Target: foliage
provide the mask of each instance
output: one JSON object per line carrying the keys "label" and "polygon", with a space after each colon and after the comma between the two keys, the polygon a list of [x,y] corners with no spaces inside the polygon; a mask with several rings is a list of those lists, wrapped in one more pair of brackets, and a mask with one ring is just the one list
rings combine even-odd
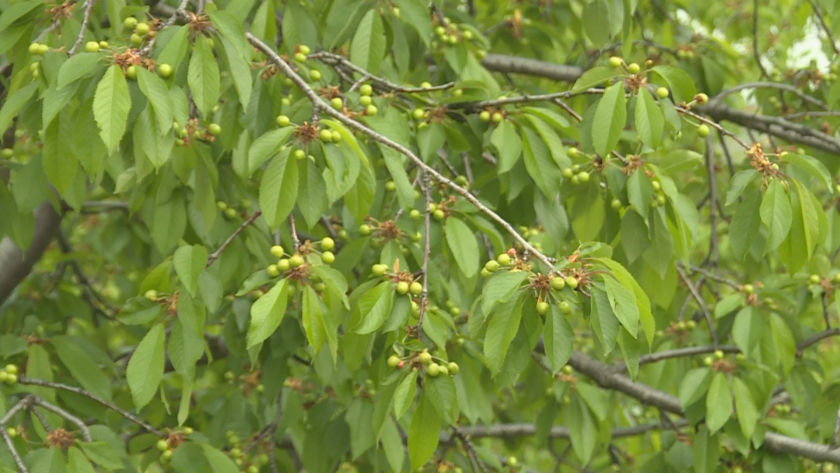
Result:
{"label": "foliage", "polygon": [[838,333],[840,220],[835,193],[839,83],[833,69],[796,65],[790,50],[818,34],[827,38],[820,54],[834,58],[833,4],[783,2],[779,9],[735,2],[569,2],[313,0],[157,3],[117,0],[57,4],[27,0],[0,2],[1,152],[0,164],[0,362],[0,471],[278,472],[385,471],[812,471],[839,463]]}

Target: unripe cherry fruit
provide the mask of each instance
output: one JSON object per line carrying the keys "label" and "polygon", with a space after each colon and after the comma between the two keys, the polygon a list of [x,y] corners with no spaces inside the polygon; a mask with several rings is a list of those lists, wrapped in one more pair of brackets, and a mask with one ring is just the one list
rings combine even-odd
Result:
{"label": "unripe cherry fruit", "polygon": [[222,130],[221,129],[220,125],[219,125],[215,123],[212,123],[208,125],[207,130],[209,134],[215,136],[220,134]]}
{"label": "unripe cherry fruit", "polygon": [[485,111],[480,112],[479,117],[481,121],[486,122],[490,121],[491,117],[491,116],[490,112],[485,110]]}
{"label": "unripe cherry fruit", "polygon": [[459,365],[454,362],[450,362],[447,364],[447,368],[450,375],[453,375],[458,374],[459,370]]}
{"label": "unripe cherry fruit", "polygon": [[619,210],[622,206],[622,204],[621,200],[616,198],[611,201],[611,208],[615,210]]}
{"label": "unripe cherry fruit", "polygon": [[361,96],[359,99],[359,104],[366,107],[370,105],[372,102],[372,98],[369,96]]}
{"label": "unripe cherry fruit", "polygon": [[373,274],[376,276],[380,277],[384,275],[387,271],[388,270],[388,266],[383,264],[374,264],[371,269]]}
{"label": "unripe cherry fruit", "polygon": [[424,109],[420,108],[416,108],[412,111],[412,115],[414,119],[419,120],[425,118],[426,112]]}
{"label": "unripe cherry fruit", "polygon": [[16,375],[19,371],[17,366],[13,364],[9,364],[5,366],[5,371],[10,374]]}
{"label": "unripe cherry fruit", "polygon": [[300,255],[296,254],[289,258],[289,262],[290,266],[295,268],[300,267],[303,263],[303,259]]}
{"label": "unripe cherry fruit", "polygon": [[498,270],[500,266],[500,265],[496,260],[491,260],[486,263],[484,267],[488,272],[492,273]]}
{"label": "unripe cherry fruit", "polygon": [[100,47],[99,43],[95,41],[90,41],[85,44],[85,50],[92,53],[97,52],[99,51]]}
{"label": "unripe cherry fruit", "polygon": [[321,79],[322,75],[320,71],[318,70],[311,70],[310,73],[310,78],[314,81],[318,81]]}
{"label": "unripe cherry fruit", "polygon": [[632,63],[627,66],[628,72],[632,74],[636,74],[640,72],[640,66],[636,63]]}
{"label": "unripe cherry fruit", "polygon": [[128,17],[123,21],[124,28],[129,29],[133,29],[137,26],[138,22],[137,18],[132,17]]}
{"label": "unripe cherry fruit", "polygon": [[335,242],[332,238],[328,237],[326,237],[321,240],[321,248],[324,250],[332,250],[335,246]]}
{"label": "unripe cherry fruit", "polygon": [[332,140],[332,131],[328,130],[325,129],[320,131],[319,136],[320,140],[326,142],[331,142]]}
{"label": "unripe cherry fruit", "polygon": [[705,93],[700,93],[696,95],[695,95],[694,99],[698,104],[702,105],[708,102],[709,98],[708,97]]}
{"label": "unripe cherry fruit", "polygon": [[396,288],[396,292],[401,295],[406,294],[409,290],[409,285],[406,281],[401,281],[397,283]]}
{"label": "unripe cherry fruit", "polygon": [[279,276],[280,272],[279,268],[274,264],[268,266],[266,270],[268,275],[271,277],[275,277]]}
{"label": "unripe cherry fruit", "polygon": [[378,113],[378,109],[374,104],[373,106],[372,104],[367,106],[365,111],[367,115],[372,116],[376,115]]}
{"label": "unripe cherry fruit", "polygon": [[271,255],[276,258],[282,258],[285,253],[285,251],[283,247],[279,245],[275,245],[271,247],[270,252]]}
{"label": "unripe cherry fruit", "polygon": [[511,261],[511,257],[506,253],[503,253],[498,256],[496,260],[499,264],[500,266],[505,267],[510,265]]}
{"label": "unripe cherry fruit", "polygon": [[494,112],[491,117],[492,121],[495,123],[500,123],[503,119],[503,115],[499,112]]}
{"label": "unripe cherry fruit", "polygon": [[566,314],[570,313],[572,308],[570,304],[566,301],[561,301],[559,305],[558,306],[561,312],[561,313]]}
{"label": "unripe cherry fruit", "polygon": [[571,276],[569,276],[565,278],[565,282],[568,287],[573,290],[577,288],[579,283],[577,279]]}
{"label": "unripe cherry fruit", "polygon": [[552,288],[556,290],[562,290],[565,286],[566,285],[565,280],[561,277],[557,276],[552,278],[551,281]]}
{"label": "unripe cherry fruit", "polygon": [[611,67],[617,68],[620,67],[623,62],[623,61],[620,57],[614,56],[609,59],[609,63]]}
{"label": "unripe cherry fruit", "polygon": [[366,224],[363,224],[359,226],[359,233],[364,236],[370,235],[371,231],[371,230],[370,226]]}
{"label": "unripe cherry fruit", "polygon": [[388,359],[387,361],[387,365],[392,368],[397,366],[401,361],[399,357],[395,355],[391,355]]}
{"label": "unripe cherry fruit", "polygon": [[667,88],[663,87],[659,87],[656,91],[657,96],[661,99],[666,99],[669,95],[669,91]]}
{"label": "unripe cherry fruit", "polygon": [[418,359],[421,363],[426,364],[427,364],[431,363],[432,359],[432,357],[430,353],[426,350],[425,350],[418,355]]}
{"label": "unripe cherry fruit", "polygon": [[341,110],[343,107],[343,100],[339,97],[335,97],[331,99],[330,104],[333,108],[337,110]]}
{"label": "unripe cherry fruit", "polygon": [[305,62],[307,59],[306,55],[302,53],[296,53],[294,56],[295,61],[300,62]]}
{"label": "unripe cherry fruit", "polygon": [[156,448],[162,452],[167,450],[169,449],[169,445],[167,441],[163,439],[160,439],[156,444]]}
{"label": "unripe cherry fruit", "polygon": [[372,86],[368,84],[364,84],[360,86],[359,90],[361,95],[364,96],[369,96],[372,94],[373,90]]}
{"label": "unripe cherry fruit", "polygon": [[332,264],[335,260],[335,256],[332,252],[328,251],[324,251],[321,256],[322,261],[326,264]]}
{"label": "unripe cherry fruit", "polygon": [[417,295],[421,293],[423,288],[422,284],[416,281],[415,281],[410,284],[409,289],[411,293]]}
{"label": "unripe cherry fruit", "polygon": [[138,23],[135,27],[135,33],[141,36],[145,36],[149,31],[150,29],[148,24],[146,23]]}
{"label": "unripe cherry fruit", "polygon": [[427,371],[428,375],[432,377],[436,377],[440,374],[441,370],[439,365],[435,363],[430,363],[427,367]]}
{"label": "unripe cherry fruit", "polygon": [[547,313],[549,309],[549,305],[547,302],[543,301],[539,301],[536,305],[536,310],[538,314],[545,314]]}
{"label": "unripe cherry fruit", "polygon": [[136,79],[137,75],[137,69],[135,65],[130,65],[126,70],[126,76],[130,79]]}
{"label": "unripe cherry fruit", "polygon": [[703,138],[707,137],[710,133],[710,131],[707,125],[703,124],[703,125],[698,126],[697,131],[698,137],[699,135],[702,139]]}
{"label": "unripe cherry fruit", "polygon": [[160,64],[158,68],[157,68],[160,76],[164,78],[168,78],[172,73],[173,72],[172,67],[168,64],[163,63],[165,64]]}

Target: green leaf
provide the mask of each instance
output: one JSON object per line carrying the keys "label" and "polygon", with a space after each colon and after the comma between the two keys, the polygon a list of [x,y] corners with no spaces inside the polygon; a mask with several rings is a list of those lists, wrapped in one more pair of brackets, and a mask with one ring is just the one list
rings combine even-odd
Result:
{"label": "green leaf", "polygon": [[7,96],[0,110],[0,134],[4,133],[12,122],[15,117],[38,89],[38,81],[30,83]]}
{"label": "green leaf", "polygon": [[82,451],[75,447],[70,447],[68,450],[68,458],[67,469],[68,473],[96,473],[93,467],[82,452]]}
{"label": "green leaf", "polygon": [[517,272],[503,271],[499,271],[489,278],[485,283],[482,290],[481,312],[488,315],[490,310],[495,303],[505,303],[517,292],[523,281],[527,278],[528,273],[521,271]]}
{"label": "green leaf", "polygon": [[210,46],[202,36],[195,42],[192,55],[189,64],[187,80],[195,105],[203,115],[209,115],[219,99],[220,91],[220,75],[217,61]]}
{"label": "green leaf", "polygon": [[738,348],[746,355],[750,355],[755,348],[757,347],[763,336],[766,323],[766,318],[751,306],[745,307],[736,315],[732,329],[732,334],[733,340]]}
{"label": "green leaf", "polygon": [[394,394],[393,409],[395,418],[398,420],[402,417],[412,404],[416,395],[418,370],[411,370],[403,379],[398,386]]}
{"label": "green leaf", "polygon": [[[251,53],[251,48],[245,36],[242,24],[234,16],[232,12],[217,10],[208,10],[206,12],[213,24],[226,42],[228,42],[234,48],[225,48],[231,54],[236,53],[237,56],[243,59],[250,59]],[[235,9],[235,4],[230,6]],[[243,105],[247,104],[247,99]]]}
{"label": "green leaf", "polygon": [[603,258],[599,260],[610,269],[613,276],[627,288],[631,288],[636,299],[636,303],[639,310],[639,319],[649,344],[652,344],[655,333],[655,320],[652,314],[651,309],[650,301],[647,295],[642,288],[629,272],[619,263],[610,259]]}
{"label": "green leaf", "polygon": [[522,146],[521,140],[514,125],[508,120],[503,120],[493,131],[490,138],[491,143],[497,150],[499,154],[498,159],[498,173],[505,173],[511,170],[521,156]]}
{"label": "green leaf", "polygon": [[204,336],[205,321],[206,315],[202,305],[187,293],[181,293],[178,301],[177,314],[177,319],[172,328],[169,338],[168,352],[172,364],[176,371],[189,381],[193,378],[196,364],[201,358],[204,352],[205,343]]}
{"label": "green leaf", "polygon": [[704,397],[711,383],[714,373],[710,368],[696,368],[687,372],[680,383],[678,394],[681,406],[686,410],[695,403]]}
{"label": "green leaf", "polygon": [[448,424],[452,425],[456,424],[458,416],[458,409],[455,384],[450,376],[439,376],[435,377],[427,377],[424,392],[433,405],[440,418]]}
{"label": "green leaf", "polygon": [[522,313],[522,304],[518,303],[521,299],[516,298],[503,305],[496,307],[491,316],[486,332],[484,342],[484,351],[485,363],[494,375],[500,372],[505,360],[510,345],[518,331]]}
{"label": "green leaf", "polygon": [[733,390],[737,417],[743,434],[748,439],[752,437],[759,415],[751,393],[747,385],[738,377],[733,377]]}
{"label": "green leaf", "polygon": [[765,254],[775,251],[782,242],[783,242],[790,230],[792,219],[792,212],[789,198],[783,185],[781,184],[779,179],[772,179],[769,184],[762,200],[760,208],[760,213],[761,221],[765,224],[768,229],[768,234],[765,249]]}
{"label": "green leaf", "polygon": [[774,313],[770,315],[770,324],[771,334],[775,345],[775,349],[778,354],[785,374],[787,374],[794,366],[796,351],[796,344],[792,333],[785,321],[780,315]]}
{"label": "green leaf", "polygon": [[607,294],[599,287],[593,285],[591,293],[591,299],[590,322],[593,330],[601,343],[605,355],[611,352],[614,348],[618,336],[620,324],[612,309]]}
{"label": "green leaf", "polygon": [[83,388],[106,400],[111,401],[111,380],[99,366],[98,362],[91,357],[85,349],[78,344],[79,340],[73,337],[61,336],[53,336],[50,340],[55,349],[59,359],[68,369],[74,380],[78,382]]}
{"label": "green leaf", "polygon": [[570,323],[562,313],[556,304],[552,304],[549,313],[546,317],[545,323],[543,327],[543,337],[545,353],[554,374],[555,374],[566,365],[572,353],[575,335]]}
{"label": "green leaf", "polygon": [[379,71],[381,61],[385,54],[386,44],[386,38],[381,18],[377,9],[371,9],[362,19],[358,25],[350,47],[350,60],[355,64],[367,71],[374,74]]}
{"label": "green leaf", "polygon": [[408,433],[408,446],[411,469],[414,470],[424,465],[433,455],[437,447],[439,440],[441,425],[440,419],[424,390],[412,419]]}
{"label": "green leaf", "polygon": [[68,84],[81,78],[91,73],[105,56],[99,53],[83,53],[76,54],[63,63],[59,70],[57,78],[57,86],[59,89],[63,88]]}
{"label": "green leaf", "polygon": [[598,428],[596,423],[583,400],[577,395],[573,400],[570,406],[569,426],[570,436],[570,440],[575,454],[583,464],[587,464],[594,453],[598,437]]}
{"label": "green leaf", "polygon": [[130,358],[126,371],[126,377],[135,406],[139,410],[149,403],[154,396],[162,378],[165,358],[165,348],[164,344],[166,336],[163,324],[155,324],[143,338]]}
{"label": "green leaf", "polygon": [[798,181],[791,181],[793,185],[790,194],[792,219],[791,229],[787,237],[778,250],[779,257],[791,274],[797,272],[803,265],[809,261],[818,241],[819,233],[819,217],[811,199],[808,190],[803,188]]}
{"label": "green leaf", "polygon": [[259,202],[263,217],[271,228],[276,227],[286,219],[294,207],[297,196],[299,181],[297,164],[295,160],[289,159],[289,153],[283,153],[273,158],[267,167],[260,184],[259,195]]}
{"label": "green leaf", "polygon": [[232,80],[237,92],[241,104],[243,108],[247,108],[253,89],[253,81],[250,67],[245,58],[236,51],[236,47],[229,42],[227,38],[222,38],[222,44],[227,55],[225,55]]}
{"label": "green leaf", "polygon": [[444,231],[448,247],[461,271],[468,277],[472,277],[478,272],[479,258],[478,245],[473,230],[469,228],[465,222],[451,216],[445,220]]}
{"label": "green leaf", "polygon": [[832,194],[834,191],[834,187],[832,184],[831,174],[823,163],[816,159],[810,156],[790,153],[785,153],[780,156],[780,160],[793,165],[801,169],[813,177],[821,181]]}
{"label": "green leaf", "polygon": [[[307,285],[303,292],[302,313],[302,322],[308,341],[317,354],[326,342],[328,335],[325,325],[325,315],[322,309],[320,299],[313,288]],[[333,332],[333,339],[335,335]]]}
{"label": "green leaf", "polygon": [[357,320],[357,324],[351,329],[357,333],[362,334],[368,334],[373,332],[380,328],[387,318],[391,311],[393,290],[391,281],[387,281],[379,284],[361,297],[355,309],[353,319]]}
{"label": "green leaf", "polygon": [[588,70],[576,80],[570,92],[574,94],[603,84],[613,78],[618,76],[622,73],[619,69],[610,67],[595,67]]}
{"label": "green leaf", "polygon": [[695,85],[689,74],[679,68],[672,66],[655,66],[651,70],[660,76],[664,79],[672,93],[675,103],[686,102],[692,101],[696,91]]}
{"label": "green leaf", "polygon": [[706,424],[711,434],[713,434],[722,428],[732,415],[732,398],[726,376],[724,373],[717,372],[714,375],[706,395]]}
{"label": "green leaf", "polygon": [[113,151],[119,143],[125,133],[129,111],[131,107],[131,100],[126,80],[119,66],[111,65],[96,88],[93,105],[94,117],[99,128],[102,140],[109,152]]}
{"label": "green leaf", "polygon": [[281,153],[281,148],[287,141],[293,130],[293,127],[286,127],[271,131],[264,134],[254,141],[248,149],[247,158],[248,175],[251,175],[268,160],[279,153],[289,156],[291,149],[285,150]]}
{"label": "green leaf", "polygon": [[743,193],[748,184],[756,177],[758,173],[755,169],[747,169],[745,170],[741,170],[734,174],[730,181],[727,192],[725,205],[728,206],[736,202]]}
{"label": "green leaf", "polygon": [[182,246],[175,252],[173,262],[175,270],[181,282],[191,295],[195,297],[198,284],[198,280],[202,272],[207,265],[208,257],[207,251],[202,245],[193,245],[191,246]]}
{"label": "green leaf", "polygon": [[708,429],[702,424],[698,429],[697,433],[694,438],[693,447],[693,462],[694,470],[698,473],[713,473],[717,470],[720,454],[720,450],[718,437],[713,435],[709,435]]}
{"label": "green leaf", "polygon": [[757,237],[761,221],[759,209],[761,193],[757,190],[750,194],[737,206],[731,221],[729,229],[730,242],[732,247],[733,252],[738,261],[743,261],[746,254]]}
{"label": "green leaf", "polygon": [[400,7],[402,20],[406,22],[415,29],[424,43],[429,47],[432,37],[432,24],[429,12],[428,4],[423,0],[396,0],[396,4]]}
{"label": "green leaf", "polygon": [[66,119],[52,120],[46,129],[43,136],[42,163],[46,174],[49,180],[62,195],[69,189],[74,179],[79,166],[78,160],[71,147],[67,146],[68,141],[72,141],[71,132]]}
{"label": "green leaf", "polygon": [[593,120],[593,132],[592,142],[596,152],[603,157],[607,156],[614,148],[618,142],[626,122],[626,103],[624,87],[624,83],[619,83],[607,89],[597,106]]}
{"label": "green leaf", "polygon": [[162,135],[168,133],[171,128],[174,117],[173,113],[172,104],[168,88],[163,80],[155,74],[142,67],[138,67],[137,78],[137,82],[140,89],[147,98],[155,114],[158,124],[158,132]]}
{"label": "green leaf", "polygon": [[110,470],[121,469],[124,467],[123,463],[120,461],[119,454],[115,448],[111,443],[104,441],[96,441],[92,442],[80,442],[79,445],[90,460],[94,463]]}
{"label": "green leaf", "polygon": [[188,40],[190,29],[189,25],[184,25],[180,26],[170,26],[175,31],[169,37],[168,41],[161,51],[157,58],[158,64],[169,64],[175,70],[182,61],[186,55],[189,44]]}
{"label": "green leaf", "polygon": [[251,306],[250,315],[250,324],[248,329],[247,344],[248,348],[252,347],[261,343],[273,334],[282,321],[286,311],[288,293],[287,288],[287,279],[280,279],[268,292],[263,295]]}
{"label": "green leaf", "polygon": [[230,457],[209,444],[199,443],[199,445],[204,452],[206,458],[208,463],[211,467],[213,473],[235,473],[239,472],[239,468]]}
{"label": "green leaf", "polygon": [[650,147],[655,149],[660,145],[664,126],[664,118],[655,100],[645,88],[639,90],[635,107],[635,126],[640,139],[645,144]]}
{"label": "green leaf", "polygon": [[659,164],[659,167],[662,172],[670,176],[673,176],[680,172],[691,170],[703,161],[703,156],[695,151],[679,149],[670,152],[665,156]]}

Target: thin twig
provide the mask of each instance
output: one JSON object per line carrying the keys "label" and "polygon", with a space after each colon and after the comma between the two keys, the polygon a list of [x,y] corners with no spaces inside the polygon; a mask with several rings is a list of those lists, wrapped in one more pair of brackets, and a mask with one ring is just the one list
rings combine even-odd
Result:
{"label": "thin twig", "polygon": [[821,295],[822,310],[826,327],[826,331],[827,330],[831,329],[831,325],[829,315],[828,305],[827,300],[827,296],[824,291]]}
{"label": "thin twig", "polygon": [[208,261],[206,267],[210,266],[232,242],[236,237],[250,225],[261,215],[261,211],[259,209],[250,217],[238,227],[236,231],[228,237],[222,245],[213,253],[208,257]]}
{"label": "thin twig", "polygon": [[71,48],[68,52],[68,56],[72,56],[81,44],[83,40],[90,18],[93,8],[97,0],[86,0],[86,6],[81,26],[79,33],[75,42]]}
{"label": "thin twig", "polygon": [[33,402],[32,396],[26,396],[14,406],[8,410],[6,414],[0,421],[0,437],[1,435],[11,453],[18,468],[21,473],[28,473],[28,470],[16,449],[12,440],[7,430],[6,425],[12,418],[16,414],[28,408]]}
{"label": "thin twig", "polygon": [[[60,389],[77,394],[92,400],[99,404],[116,412],[132,422],[142,427],[146,430],[160,437],[166,437],[166,434],[132,414],[109,402],[89,392],[79,388],[60,383],[38,379],[21,377],[18,381],[20,385],[25,385],[38,386],[55,389]],[[0,420],[1,425],[4,420]]]}
{"label": "thin twig", "polygon": [[[178,17],[182,16],[186,17],[186,9],[189,4],[189,0],[182,0],[182,1],[172,14],[157,31],[159,32],[167,27],[171,26],[177,21]],[[151,39],[147,45],[137,52],[142,56],[147,55],[152,52],[157,35],[156,33]]]}
{"label": "thin twig", "polygon": [[743,90],[750,89],[770,88],[791,93],[802,99],[804,101],[826,110],[830,107],[827,104],[805,93],[792,85],[774,82],[750,82],[738,85],[722,91],[712,98],[715,100],[719,100],[726,96]]}
{"label": "thin twig", "polygon": [[686,275],[681,266],[677,264],[676,268],[679,275],[681,277],[691,293],[694,297],[703,313],[709,328],[710,334],[713,338],[714,346],[718,346],[719,342],[717,334],[714,327],[711,315],[703,299],[690,279]]}
{"label": "thin twig", "polygon": [[428,263],[430,255],[430,237],[431,215],[431,182],[427,173],[422,172],[422,185],[425,201],[424,238],[424,253],[422,269],[423,282],[423,286],[420,299],[418,321],[416,327],[416,331],[418,339],[420,338],[422,320],[425,313],[428,296]]}
{"label": "thin twig", "polygon": [[[824,31],[833,50],[835,55],[840,54],[840,52],[833,38],[830,27],[827,24],[820,10],[816,4],[815,0],[808,0],[809,4],[811,5],[814,12],[818,19],[821,26]],[[837,435],[835,429],[835,445]]]}
{"label": "thin twig", "polygon": [[297,252],[301,245],[296,228],[295,220],[293,213],[290,213],[289,216],[290,229],[293,242],[294,251]]}
{"label": "thin twig", "polygon": [[36,396],[32,396],[33,398],[32,403],[52,412],[72,423],[81,431],[83,439],[87,442],[91,442],[92,440],[88,427],[82,420],[61,408],[50,403]]}
{"label": "thin twig", "polygon": [[30,410],[35,416],[38,420],[44,429],[44,430],[48,432],[53,431],[47,420],[41,411],[34,407]]}
{"label": "thin twig", "polygon": [[[492,210],[483,204],[470,192],[444,176],[427,164],[412,151],[389,138],[348,117],[334,109],[319,96],[272,48],[250,33],[245,33],[247,39],[256,48],[262,52],[287,76],[296,84],[312,103],[316,107],[321,108],[323,113],[330,116],[352,129],[366,135],[372,139],[392,148],[409,158],[417,166],[425,171],[435,180],[445,185],[463,197],[480,211],[488,216],[502,227],[527,250],[538,257],[547,266],[552,269],[554,260],[536,250],[513,226]],[[562,275],[562,271],[556,271]]]}
{"label": "thin twig", "polygon": [[796,351],[796,355],[799,359],[803,354],[804,350],[814,345],[824,339],[840,335],[840,328],[834,328],[820,332],[813,336],[797,344]]}
{"label": "thin twig", "polygon": [[[309,54],[308,59],[316,59],[331,65],[338,64],[364,76],[384,87],[394,92],[407,93],[421,93],[444,90],[454,87],[455,83],[453,82],[431,87],[404,87],[372,74],[366,70],[356,65],[343,56],[325,51]],[[252,35],[246,33],[246,35],[252,43],[251,39]],[[262,45],[268,47],[263,42]]]}

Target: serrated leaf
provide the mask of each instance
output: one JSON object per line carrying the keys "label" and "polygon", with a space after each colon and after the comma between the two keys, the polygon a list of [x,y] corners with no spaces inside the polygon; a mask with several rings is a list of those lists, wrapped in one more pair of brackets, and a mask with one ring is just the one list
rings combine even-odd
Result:
{"label": "serrated leaf", "polygon": [[759,209],[760,203],[760,192],[756,190],[749,195],[737,206],[730,225],[729,230],[730,241],[734,255],[739,261],[743,261],[747,252],[757,236],[761,221]]}
{"label": "serrated leaf", "polygon": [[391,282],[387,281],[379,284],[363,295],[359,300],[355,310],[358,323],[351,329],[355,332],[361,334],[369,334],[380,328],[387,318],[391,311],[393,290]]}
{"label": "serrated leaf", "polygon": [[420,399],[418,406],[412,418],[408,434],[408,447],[411,467],[412,471],[424,465],[431,458],[435,451],[439,441],[441,424],[440,419],[433,406],[424,392]]}
{"label": "serrated leaf", "polygon": [[607,81],[621,74],[620,69],[609,67],[595,67],[588,70],[577,79],[571,90],[571,93],[577,93],[602,84]]}
{"label": "serrated leaf", "polygon": [[220,90],[220,74],[217,61],[209,44],[202,36],[195,42],[192,55],[189,64],[187,80],[195,105],[203,115],[208,115],[216,104],[219,98]]}
{"label": "serrated leaf", "polygon": [[271,228],[276,227],[286,219],[294,207],[297,196],[299,181],[297,163],[289,158],[289,153],[282,153],[274,158],[267,167],[260,184],[259,195],[259,202],[263,217]]}
{"label": "serrated leaf", "polygon": [[522,304],[518,303],[519,298],[516,298],[501,306],[497,306],[490,317],[490,321],[487,328],[484,341],[484,352],[485,362],[490,370],[494,375],[499,373],[504,363],[510,345],[518,331],[522,313]]}
{"label": "serrated leaf", "polygon": [[785,153],[779,157],[781,161],[791,164],[803,170],[813,177],[821,181],[826,186],[830,193],[834,193],[834,187],[832,184],[831,174],[823,163],[816,159],[810,156],[790,153]]}
{"label": "serrated leaf", "polygon": [[385,54],[386,42],[385,34],[381,19],[377,9],[371,9],[362,19],[358,25],[350,47],[350,60],[363,69],[372,73],[379,71],[380,64]]}
{"label": "serrated leaf", "polygon": [[639,90],[635,107],[635,124],[637,132],[641,141],[652,148],[657,148],[661,142],[662,135],[664,128],[664,118],[657,103],[649,92],[644,88]]}
{"label": "serrated leaf", "polygon": [[286,311],[287,299],[288,295],[287,288],[287,279],[281,279],[266,293],[258,299],[251,307],[250,313],[251,317],[250,324],[248,329],[247,344],[248,348],[252,347],[261,343],[273,334],[282,321]]}
{"label": "serrated leaf", "polygon": [[522,146],[521,139],[518,134],[514,125],[508,120],[503,120],[492,132],[490,138],[491,143],[499,151],[498,166],[498,173],[506,173],[515,165],[521,155]]}
{"label": "serrated leaf", "polygon": [[395,418],[398,420],[402,417],[412,404],[416,395],[418,370],[410,370],[410,371],[399,384],[394,394],[393,410]]}
{"label": "serrated leaf", "polygon": [[93,105],[94,117],[99,128],[102,140],[109,152],[113,151],[119,143],[125,133],[129,111],[131,107],[131,101],[126,80],[119,66],[112,65],[100,81],[96,89]]}
{"label": "serrated leaf", "polygon": [[444,231],[448,247],[460,269],[466,277],[471,277],[478,272],[479,260],[478,245],[473,230],[469,228],[466,223],[454,217],[448,217],[444,225]]}
{"label": "serrated leaf", "polygon": [[742,170],[734,174],[730,181],[726,197],[725,205],[728,206],[737,201],[738,199],[743,193],[746,187],[757,175],[757,171],[754,169],[748,169]]}
{"label": "serrated leaf", "polygon": [[595,151],[602,156],[607,156],[616,146],[626,123],[626,103],[624,87],[624,83],[619,83],[608,88],[597,105],[592,125],[594,131],[592,141]]}
{"label": "serrated leaf", "polygon": [[39,83],[36,81],[30,83],[7,96],[0,110],[0,134],[4,133],[12,122],[14,118],[37,90]]}
{"label": "serrated leaf", "polygon": [[652,71],[662,77],[668,85],[675,103],[690,102],[693,98],[696,92],[696,88],[690,75],[678,67],[662,65],[653,67]]}
{"label": "serrated leaf", "polygon": [[162,378],[165,358],[165,348],[164,343],[166,337],[163,324],[155,324],[143,338],[130,358],[126,371],[126,377],[135,406],[139,410],[149,403],[155,394]]}
{"label": "serrated leaf", "polygon": [[111,401],[111,381],[104,371],[100,369],[99,363],[82,348],[73,337],[61,336],[55,336],[50,339],[60,360],[70,372],[73,378],[85,389],[106,400]]}
{"label": "serrated leaf", "polygon": [[760,208],[760,216],[762,221],[768,229],[768,234],[765,249],[765,254],[775,251],[782,242],[783,242],[790,230],[792,219],[792,211],[790,205],[790,201],[784,187],[778,179],[771,180],[763,197]]}
{"label": "serrated leaf", "polygon": [[740,425],[741,431],[747,439],[752,437],[759,415],[751,393],[747,385],[739,377],[733,377],[733,388],[736,412],[737,417]]}
{"label": "serrated leaf", "polygon": [[57,77],[57,86],[59,89],[63,88],[68,84],[81,78],[89,74],[95,69],[97,65],[105,56],[100,53],[83,53],[76,54],[63,63],[60,68]]}
{"label": "serrated leaf", "polygon": [[202,245],[193,245],[191,246],[183,246],[176,250],[173,260],[174,267],[181,283],[189,292],[192,296],[196,296],[196,291],[198,287],[198,281],[201,274],[207,264],[208,256],[207,250]]}
{"label": "serrated leaf", "polygon": [[751,306],[747,306],[740,310],[738,314],[736,315],[732,329],[732,334],[733,340],[738,347],[745,355],[750,355],[760,342],[763,336],[766,323],[766,318]]}
{"label": "serrated leaf", "polygon": [[706,396],[706,424],[711,434],[716,432],[726,424],[732,414],[732,398],[726,376],[724,373],[719,372],[714,374]]}
{"label": "serrated leaf", "polygon": [[137,76],[137,82],[140,89],[147,98],[153,110],[158,123],[158,132],[162,135],[168,133],[172,126],[174,116],[168,88],[163,80],[159,77],[146,69],[142,67],[138,67]]}
{"label": "serrated leaf", "polygon": [[[252,175],[255,171],[267,161],[279,153],[281,148],[286,142],[293,131],[293,127],[286,127],[265,133],[254,141],[248,149],[247,156],[247,161],[248,175]],[[291,149],[282,151],[282,154],[289,155]]]}
{"label": "serrated leaf", "polygon": [[687,150],[675,150],[668,153],[659,164],[659,167],[662,172],[670,176],[673,176],[677,173],[689,170],[695,167],[703,161],[703,156],[695,151]]}
{"label": "serrated leaf", "polygon": [[483,288],[482,293],[481,309],[482,313],[487,314],[494,304],[507,302],[511,296],[517,292],[521,285],[528,275],[526,272],[521,272],[499,271],[488,279]]}
{"label": "serrated leaf", "polygon": [[569,322],[556,304],[552,304],[549,313],[546,317],[545,323],[543,327],[543,337],[545,353],[554,375],[568,362],[573,350],[574,336],[574,332]]}

